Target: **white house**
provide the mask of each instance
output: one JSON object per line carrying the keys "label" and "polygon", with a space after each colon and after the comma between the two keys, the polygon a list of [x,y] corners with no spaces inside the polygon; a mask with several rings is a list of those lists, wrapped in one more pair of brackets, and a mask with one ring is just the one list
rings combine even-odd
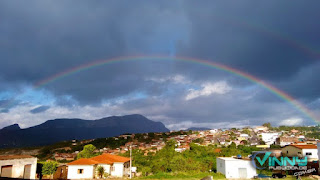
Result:
{"label": "white house", "polygon": [[130,160],[130,159],[125,157],[113,155],[111,154],[104,154],[88,159],[85,158],[79,159],[75,161],[68,163],[68,179],[93,179],[99,176],[97,176],[96,168],[99,166],[103,166],[105,170],[105,172],[114,177],[118,177],[129,176],[130,170],[129,164]]}
{"label": "white house", "polygon": [[307,157],[308,159],[308,161],[314,161],[318,160],[318,149],[316,145],[312,144],[290,144],[292,145],[288,145],[282,148],[282,155],[284,156],[291,157],[295,156],[300,157]]}
{"label": "white house", "polygon": [[217,166],[217,172],[219,172],[225,175],[225,177],[229,179],[229,178],[236,179],[234,178],[248,179],[253,178],[257,175],[256,170],[256,169],[252,164],[250,159],[239,159],[232,157],[218,157],[217,160],[216,164]]}
{"label": "white house", "polygon": [[8,155],[6,156],[0,156],[0,177],[14,178],[29,179],[34,179],[36,178],[37,158],[27,155]]}
{"label": "white house", "polygon": [[279,137],[279,133],[262,133],[258,135],[262,137],[260,138],[268,145],[274,144],[275,143],[277,138]]}

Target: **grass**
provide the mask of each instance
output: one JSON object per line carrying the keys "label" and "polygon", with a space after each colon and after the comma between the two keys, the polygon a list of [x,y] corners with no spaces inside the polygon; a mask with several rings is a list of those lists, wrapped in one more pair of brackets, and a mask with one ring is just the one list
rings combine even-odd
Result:
{"label": "grass", "polygon": [[136,179],[153,179],[151,180],[160,179],[167,179],[184,180],[198,180],[207,176],[213,176],[213,179],[225,179],[224,175],[223,175],[219,173],[206,173],[201,172],[197,173],[160,173],[153,175],[152,175],[145,177],[140,177]]}
{"label": "grass", "polygon": [[[133,179],[135,179],[156,180],[195,180],[199,180],[207,176],[213,176],[213,179],[226,179],[225,176],[219,173],[203,173],[199,172],[201,173],[160,173],[153,175],[152,175],[145,177],[137,177]],[[295,180],[296,178],[295,176],[289,175],[283,180]],[[309,177],[302,177],[302,180],[315,180]],[[272,179],[271,177],[270,179]]]}

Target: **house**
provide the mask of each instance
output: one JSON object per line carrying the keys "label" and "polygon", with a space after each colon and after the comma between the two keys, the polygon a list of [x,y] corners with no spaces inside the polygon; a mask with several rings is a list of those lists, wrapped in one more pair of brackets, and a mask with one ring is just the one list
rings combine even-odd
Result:
{"label": "house", "polygon": [[55,160],[64,160],[71,161],[75,159],[76,158],[76,154],[74,153],[56,153],[54,156]]}
{"label": "house", "polygon": [[245,179],[253,178],[257,175],[256,170],[256,168],[251,164],[251,160],[249,159],[240,159],[232,157],[218,157],[216,162],[217,168],[217,172],[219,172],[225,175],[226,178],[230,178],[234,179],[238,178]]}
{"label": "house", "polygon": [[318,160],[318,150],[316,145],[310,144],[290,144],[292,145],[288,145],[282,148],[282,154],[283,156],[292,157],[296,156],[299,157],[307,157],[309,162]]}
{"label": "house", "polygon": [[264,126],[259,126],[255,127],[254,131],[257,132],[265,132],[269,130],[269,128]]}
{"label": "house", "polygon": [[0,177],[13,178],[30,179],[34,179],[36,178],[37,158],[27,155],[9,155],[3,156],[4,155],[0,156]]}
{"label": "house", "polygon": [[93,179],[97,177],[96,170],[97,166],[103,166],[105,170],[105,172],[114,177],[119,177],[128,176],[130,172],[130,168],[129,165],[130,159],[125,157],[109,154],[103,154],[98,156],[90,158],[82,158],[72,162],[68,163],[68,179]]}
{"label": "house", "polygon": [[258,135],[262,137],[261,138],[265,143],[269,145],[274,144],[276,140],[279,136],[279,133],[262,133]]}
{"label": "house", "polygon": [[278,137],[276,140],[276,144],[280,145],[281,147],[285,146],[299,142],[298,138],[289,136],[285,136],[281,137]]}

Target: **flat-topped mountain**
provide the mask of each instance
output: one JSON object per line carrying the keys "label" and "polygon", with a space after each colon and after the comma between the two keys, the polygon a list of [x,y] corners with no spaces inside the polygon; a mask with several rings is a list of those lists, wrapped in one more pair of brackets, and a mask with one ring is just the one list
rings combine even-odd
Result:
{"label": "flat-topped mountain", "polygon": [[163,123],[150,120],[142,115],[134,114],[135,115],[117,116],[113,116],[95,120],[71,119],[59,119],[49,120],[39,125],[38,125],[21,130],[18,124],[11,125],[0,130],[0,148],[9,147],[14,147],[37,146],[50,144],[61,141],[67,140],[78,139],[78,140],[117,136],[126,133],[136,133],[159,132],[165,132],[169,131],[164,125]]}

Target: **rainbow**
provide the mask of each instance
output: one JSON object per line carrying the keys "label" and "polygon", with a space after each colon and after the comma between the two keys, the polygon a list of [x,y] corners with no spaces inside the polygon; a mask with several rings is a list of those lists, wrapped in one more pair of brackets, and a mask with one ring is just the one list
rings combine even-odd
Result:
{"label": "rainbow", "polygon": [[313,113],[303,104],[294,99],[293,97],[270,84],[263,81],[247,73],[231,67],[219,63],[206,60],[186,57],[178,57],[156,56],[129,56],[125,57],[118,57],[105,60],[99,60],[78,66],[61,72],[40,81],[34,84],[34,88],[39,88],[53,82],[76,73],[86,70],[94,68],[99,66],[111,64],[120,62],[135,61],[153,60],[166,61],[172,61],[172,60],[185,62],[192,63],[209,67],[219,70],[227,72],[240,77],[246,79],[251,82],[257,84],[285,101],[293,105],[297,109],[301,112],[307,117],[314,121],[317,125],[319,122]]}

